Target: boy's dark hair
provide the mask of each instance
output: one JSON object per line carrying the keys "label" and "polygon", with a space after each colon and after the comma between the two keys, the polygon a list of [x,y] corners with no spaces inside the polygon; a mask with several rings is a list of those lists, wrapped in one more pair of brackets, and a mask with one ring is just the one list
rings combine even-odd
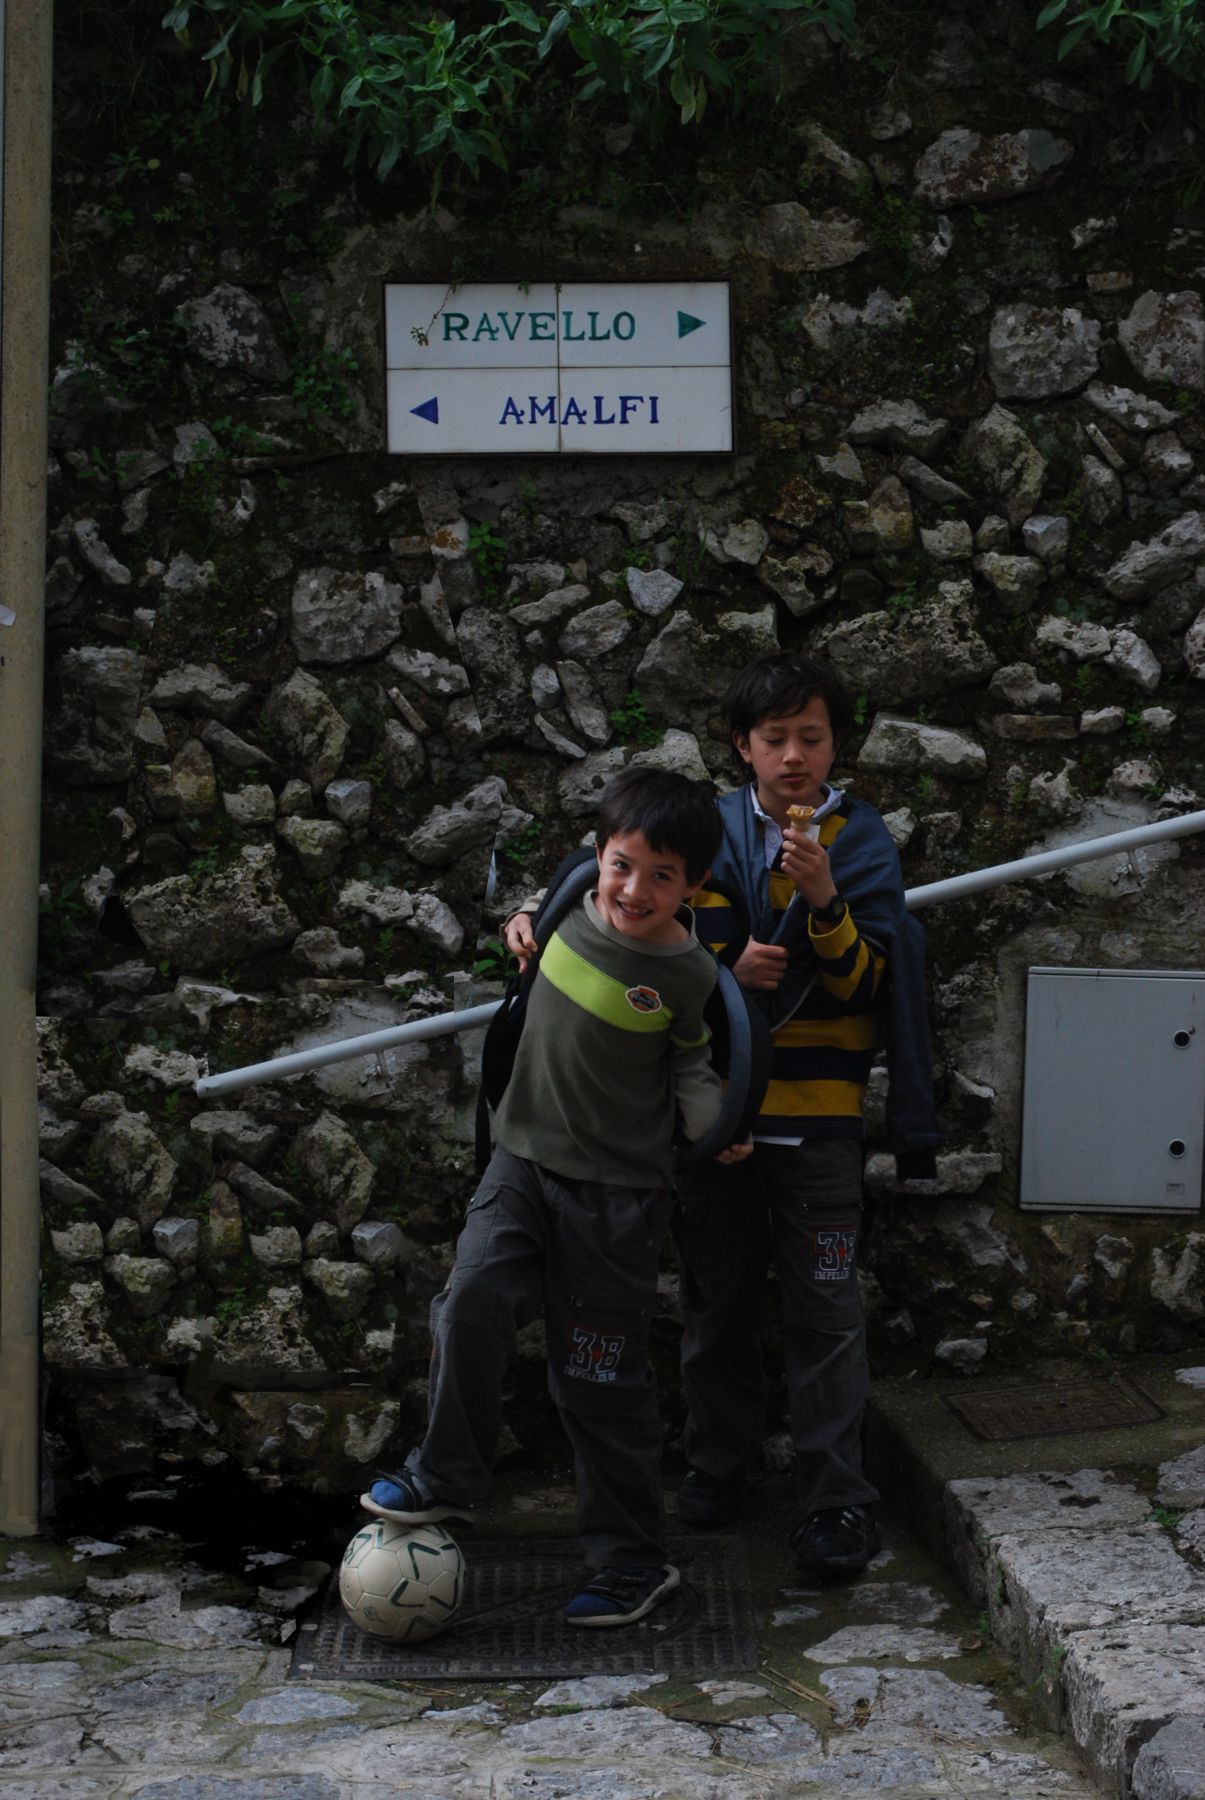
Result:
{"label": "boy's dark hair", "polygon": [[[780,652],[763,655],[746,665],[730,683],[724,703],[730,733],[748,737],[752,729],[768,718],[779,718],[802,710],[813,698],[820,697],[827,707],[835,744],[839,745],[853,727],[853,705],[841,678],[831,666],[800,653]],[[734,750],[742,777],[752,778],[752,772]]]}
{"label": "boy's dark hair", "polygon": [[722,823],[712,795],[704,785],[681,774],[648,766],[634,766],[624,769],[609,782],[601,797],[595,838],[600,852],[611,837],[639,831],[654,851],[681,856],[689,882],[700,881],[716,855],[722,839]]}

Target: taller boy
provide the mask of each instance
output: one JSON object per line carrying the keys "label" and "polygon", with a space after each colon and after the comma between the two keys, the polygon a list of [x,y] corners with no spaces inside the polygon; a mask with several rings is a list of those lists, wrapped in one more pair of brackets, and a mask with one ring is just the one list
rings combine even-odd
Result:
{"label": "taller boy", "polygon": [[[758,1460],[767,1386],[755,1321],[765,1273],[772,1263],[781,1289],[787,1388],[803,1519],[792,1537],[804,1572],[849,1574],[864,1568],[880,1547],[875,1490],[862,1470],[860,1427],[868,1380],[865,1329],[856,1276],[862,1205],[862,1109],[889,967],[894,1058],[892,1089],[897,1160],[904,1175],[931,1174],[936,1142],[923,996],[923,938],[905,908],[897,851],[877,811],[827,785],[839,741],[852,724],[851,703],[834,671],[801,655],[781,653],[761,657],[741,671],[726,695],[729,728],[747,784],[719,801],[725,835],[708,886],[695,897],[699,931],[764,1005],[773,1030],[772,1073],[754,1135],[754,1156],[739,1166],[692,1170],[679,1184],[678,1242],[683,1274],[683,1378],[690,1413],[686,1444],[690,1467],[679,1492],[678,1513],[689,1524],[725,1524],[738,1514],[744,1477]],[[807,826],[792,825],[792,806],[816,809]]]}

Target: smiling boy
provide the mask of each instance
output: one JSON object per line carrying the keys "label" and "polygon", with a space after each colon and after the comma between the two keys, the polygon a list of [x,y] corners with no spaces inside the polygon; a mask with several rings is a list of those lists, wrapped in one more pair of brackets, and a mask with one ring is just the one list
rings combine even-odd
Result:
{"label": "smiling boy", "polygon": [[[370,1512],[404,1523],[471,1517],[490,1482],[499,1422],[501,1387],[519,1326],[545,1314],[549,1386],[577,1460],[578,1526],[591,1573],[563,1615],[574,1626],[619,1626],[643,1617],[678,1585],[678,1571],[667,1561],[660,1468],[661,1431],[648,1347],[660,1250],[670,1211],[675,1115],[690,1139],[701,1139],[721,1111],[721,1086],[710,1065],[703,1007],[717,979],[714,961],[695,936],[688,899],[720,843],[720,820],[708,791],[678,774],[630,767],[604,791],[597,826],[598,886],[556,927],[539,958],[515,1065],[494,1121],[495,1152],[469,1207],[449,1282],[432,1306],[433,1351],[427,1435],[397,1473],[382,1475],[362,1499]],[[746,1144],[721,1153],[726,1162],[750,1154]]]}
{"label": "smiling boy", "polygon": [[[771,1076],[754,1130],[754,1155],[739,1167],[691,1169],[679,1183],[680,1210],[674,1225],[683,1276],[683,1379],[689,1411],[686,1447],[690,1466],[678,1496],[679,1516],[689,1524],[724,1525],[740,1511],[744,1478],[758,1462],[767,1386],[756,1325],[766,1269],[774,1267],[781,1295],[787,1388],[802,1519],[792,1538],[803,1574],[852,1574],[865,1567],[880,1547],[875,1490],[862,1469],[860,1427],[868,1380],[865,1332],[856,1274],[862,1205],[862,1102],[880,1030],[888,971],[900,1070],[892,1069],[897,1164],[902,1174],[932,1174],[936,1142],[923,996],[923,938],[907,913],[896,849],[876,809],[831,787],[828,778],[853,710],[832,669],[801,654],[779,653],[758,658],[738,675],[725,698],[733,748],[746,783],[718,803],[725,829],[709,886],[696,896],[700,932],[764,1009],[774,1034]],[[806,829],[791,822],[792,806],[816,809]]]}

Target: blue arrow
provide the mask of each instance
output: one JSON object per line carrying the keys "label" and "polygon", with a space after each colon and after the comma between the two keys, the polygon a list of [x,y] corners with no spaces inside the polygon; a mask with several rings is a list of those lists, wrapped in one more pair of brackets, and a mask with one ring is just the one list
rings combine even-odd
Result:
{"label": "blue arrow", "polygon": [[679,310],[677,315],[679,340],[705,325],[705,321]]}
{"label": "blue arrow", "polygon": [[439,424],[439,412],[438,397],[433,397],[427,401],[409,410],[414,414],[434,424]]}

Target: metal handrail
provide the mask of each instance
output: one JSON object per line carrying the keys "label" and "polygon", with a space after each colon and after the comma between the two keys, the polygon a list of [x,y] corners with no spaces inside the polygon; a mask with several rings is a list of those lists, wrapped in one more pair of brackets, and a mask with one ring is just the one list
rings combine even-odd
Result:
{"label": "metal handrail", "polygon": [[[366,1054],[378,1054],[403,1045],[454,1034],[487,1025],[502,1004],[498,1000],[303,1050],[196,1080],[196,1095],[208,1098],[301,1073]],[[977,870],[907,890],[904,901],[910,911],[1041,875],[1095,858],[1130,852],[1145,845],[1205,831],[1205,811],[1199,811]]]}
{"label": "metal handrail", "polygon": [[1033,854],[1012,862],[991,866],[907,890],[905,897],[907,908],[911,910],[1046,874],[1071,865],[1109,855],[1130,852],[1147,844],[1191,835],[1205,829],[1205,810],[1125,830],[1108,836]]}

